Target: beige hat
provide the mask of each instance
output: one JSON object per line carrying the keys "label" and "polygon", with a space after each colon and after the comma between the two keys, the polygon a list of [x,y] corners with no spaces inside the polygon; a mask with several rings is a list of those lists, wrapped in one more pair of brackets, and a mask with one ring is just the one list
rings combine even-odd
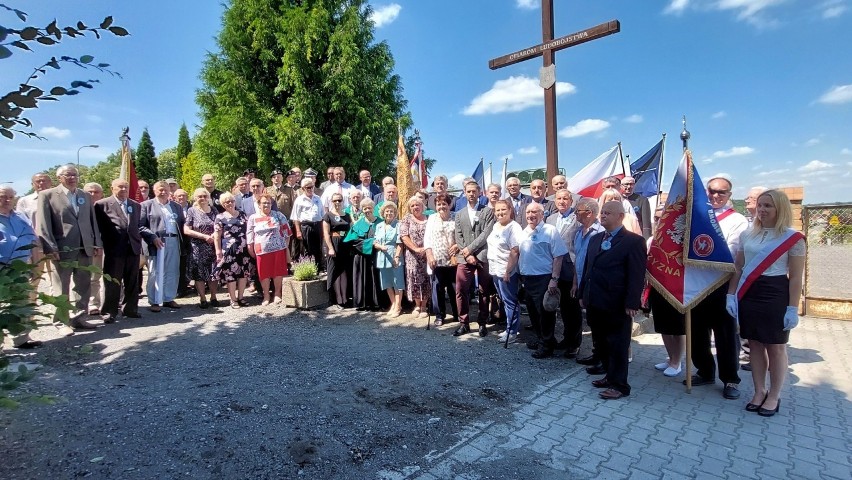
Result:
{"label": "beige hat", "polygon": [[545,311],[552,312],[556,312],[559,307],[560,301],[560,294],[558,293],[554,294],[548,289],[545,294],[543,300],[543,307]]}

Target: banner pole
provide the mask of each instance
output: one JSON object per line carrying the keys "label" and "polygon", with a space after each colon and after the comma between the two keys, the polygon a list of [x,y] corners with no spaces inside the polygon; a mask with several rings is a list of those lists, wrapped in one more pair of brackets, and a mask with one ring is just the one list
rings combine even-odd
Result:
{"label": "banner pole", "polygon": [[686,381],[686,392],[691,394],[692,386],[692,364],[691,360],[692,356],[692,350],[691,339],[692,335],[691,328],[691,309],[688,309],[685,314],[686,351]]}

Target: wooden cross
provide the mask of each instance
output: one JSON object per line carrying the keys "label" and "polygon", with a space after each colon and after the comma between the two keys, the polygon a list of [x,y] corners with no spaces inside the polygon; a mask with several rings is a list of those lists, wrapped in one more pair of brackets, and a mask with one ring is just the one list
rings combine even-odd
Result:
{"label": "wooden cross", "polygon": [[[489,68],[493,70],[539,56],[543,56],[543,67],[541,71],[540,83],[544,90],[546,145],[547,178],[551,179],[558,174],[558,160],[556,106],[556,93],[555,70],[553,58],[556,51],[616,33],[620,31],[620,22],[615,20],[578,32],[554,39],[553,0],[542,0],[542,43],[537,45],[490,60]],[[553,193],[552,187],[548,181],[548,193]]]}

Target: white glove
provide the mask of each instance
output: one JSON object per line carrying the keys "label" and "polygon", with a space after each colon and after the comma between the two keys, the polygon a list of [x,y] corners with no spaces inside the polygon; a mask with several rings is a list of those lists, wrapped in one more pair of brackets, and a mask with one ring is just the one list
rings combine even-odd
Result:
{"label": "white glove", "polygon": [[726,309],[729,314],[735,319],[737,319],[738,313],[738,306],[737,299],[736,295],[732,294],[726,294]]}
{"label": "white glove", "polygon": [[799,321],[798,311],[798,307],[794,306],[787,306],[786,311],[784,318],[784,326],[783,330],[788,331],[794,328],[798,325]]}

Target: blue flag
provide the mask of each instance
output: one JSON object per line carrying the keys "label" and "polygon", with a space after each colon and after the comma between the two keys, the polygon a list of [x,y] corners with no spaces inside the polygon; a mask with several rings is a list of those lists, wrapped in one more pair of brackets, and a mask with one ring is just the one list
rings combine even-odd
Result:
{"label": "blue flag", "polygon": [[485,192],[485,185],[483,160],[481,159],[474,172],[471,177],[479,184],[481,191]]}
{"label": "blue flag", "polygon": [[637,181],[633,191],[645,197],[656,196],[659,192],[659,181],[660,177],[664,146],[664,140],[660,140],[656,145],[636,161],[630,164],[631,176]]}

